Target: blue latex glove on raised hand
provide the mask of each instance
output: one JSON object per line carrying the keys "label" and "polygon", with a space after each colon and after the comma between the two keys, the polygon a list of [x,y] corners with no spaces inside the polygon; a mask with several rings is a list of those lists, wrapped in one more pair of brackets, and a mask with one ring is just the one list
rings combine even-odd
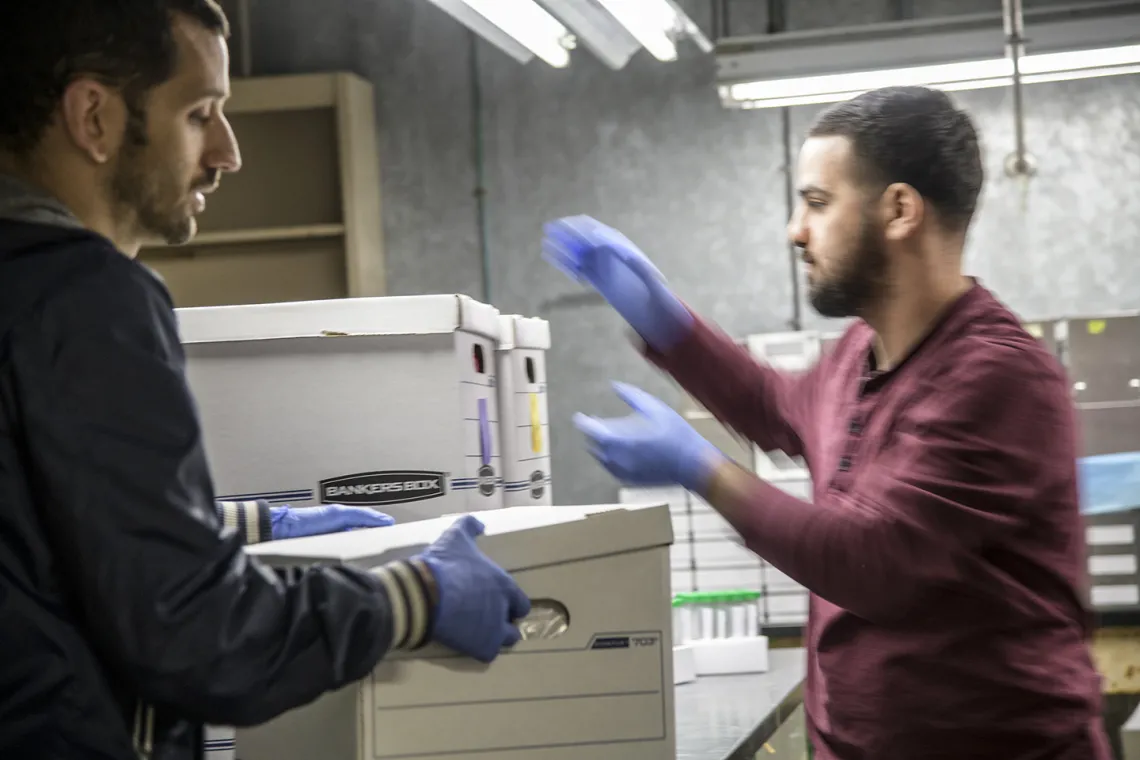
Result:
{"label": "blue latex glove on raised hand", "polygon": [[327,534],[363,528],[387,527],[396,523],[392,517],[369,508],[338,505],[324,505],[322,506],[297,508],[286,506],[270,507],[270,518],[272,529],[272,539],[277,540]]}
{"label": "blue latex glove on raised hand", "polygon": [[468,514],[457,521],[420,556],[434,576],[439,593],[432,634],[433,640],[463,654],[485,663],[493,661],[503,648],[515,645],[522,637],[515,622],[529,615],[531,605],[530,600],[508,573],[496,565],[479,550],[474,539],[484,533],[484,524]]}
{"label": "blue latex glove on raised hand", "polygon": [[592,454],[613,475],[626,483],[636,485],[667,485],[678,484],[695,493],[704,494],[711,474],[725,459],[724,455],[695,431],[680,415],[663,402],[636,387],[621,383],[614,383],[615,392],[635,411],[631,416],[615,419],[600,419],[579,414],[574,417],[575,425],[587,436]]}
{"label": "blue latex glove on raised hand", "polygon": [[543,255],[549,262],[572,278],[594,288],[630,325],[651,347],[664,352],[689,335],[694,318],[670,290],[663,276],[644,254],[625,235],[586,216],[574,216],[551,222],[544,226]]}

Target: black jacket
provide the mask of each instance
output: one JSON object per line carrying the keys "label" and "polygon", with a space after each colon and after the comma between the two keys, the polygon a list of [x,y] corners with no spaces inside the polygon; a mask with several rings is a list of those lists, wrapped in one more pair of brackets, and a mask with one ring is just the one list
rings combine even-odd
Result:
{"label": "black jacket", "polygon": [[184,359],[168,292],[146,268],[122,255],[105,238],[80,230],[0,219],[0,758],[19,760],[183,760],[201,756],[201,724],[254,725],[367,675],[389,648],[421,644],[430,625],[419,611],[430,608],[427,577],[421,563],[398,563],[373,573],[336,568],[274,573],[245,554],[239,533],[221,527],[197,415],[184,375]]}

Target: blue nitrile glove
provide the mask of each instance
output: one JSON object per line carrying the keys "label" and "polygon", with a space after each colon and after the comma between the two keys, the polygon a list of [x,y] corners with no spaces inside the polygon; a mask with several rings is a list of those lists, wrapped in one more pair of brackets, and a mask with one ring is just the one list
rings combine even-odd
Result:
{"label": "blue nitrile glove", "polygon": [[1140,452],[1135,451],[1085,457],[1078,460],[1078,471],[1080,483],[1081,511],[1086,514],[1095,514],[1124,511],[1140,507]]}
{"label": "blue nitrile glove", "polygon": [[635,411],[633,415],[616,419],[599,419],[580,414],[574,417],[575,425],[588,437],[591,452],[610,473],[626,483],[636,485],[666,485],[679,484],[691,491],[701,494],[705,493],[710,475],[725,459],[724,455],[695,431],[680,415],[663,402],[635,387],[621,383],[614,383],[615,392]]}
{"label": "blue nitrile glove", "polygon": [[515,623],[529,614],[531,606],[529,599],[508,573],[488,559],[476,545],[475,538],[484,532],[484,524],[472,515],[461,518],[420,555],[434,576],[439,593],[431,639],[458,652],[485,663],[493,661],[503,648],[512,646],[520,640],[520,633]]}
{"label": "blue nitrile glove", "polygon": [[543,255],[549,262],[572,278],[594,288],[630,325],[651,347],[659,351],[666,351],[687,336],[693,324],[693,317],[670,290],[662,274],[632,242],[619,232],[586,216],[574,216],[551,222],[544,226]]}
{"label": "blue nitrile glove", "polygon": [[363,528],[387,527],[393,525],[395,520],[390,516],[365,507],[357,507],[338,505],[325,505],[312,507],[297,508],[286,506],[269,508],[272,530],[272,539],[277,540],[327,534]]}

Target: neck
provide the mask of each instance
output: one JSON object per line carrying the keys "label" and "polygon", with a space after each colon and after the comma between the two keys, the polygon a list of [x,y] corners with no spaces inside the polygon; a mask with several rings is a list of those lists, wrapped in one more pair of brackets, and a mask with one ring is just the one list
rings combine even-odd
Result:
{"label": "neck", "polygon": [[916,257],[917,262],[933,260],[945,262],[942,266],[915,266],[919,271],[897,279],[907,284],[902,288],[892,286],[888,296],[875,308],[865,314],[864,319],[876,333],[875,354],[877,365],[880,370],[890,369],[902,361],[932,329],[948,308],[972,287],[972,281],[960,272],[960,253],[936,252],[927,257]]}
{"label": "neck", "polygon": [[17,161],[6,156],[0,156],[0,172],[57,201],[69,210],[83,227],[110,240],[120,251],[133,259],[141,247],[141,241],[132,230],[133,226],[116,217],[104,192],[91,190],[99,180],[73,168],[67,169],[42,165],[27,161]]}

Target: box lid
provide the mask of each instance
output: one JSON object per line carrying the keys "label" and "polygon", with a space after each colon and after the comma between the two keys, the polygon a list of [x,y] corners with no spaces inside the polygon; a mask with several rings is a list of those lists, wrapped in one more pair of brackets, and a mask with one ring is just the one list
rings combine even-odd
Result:
{"label": "box lid", "polygon": [[517,315],[500,315],[500,329],[499,348],[504,350],[521,349],[548,350],[551,345],[551,336],[549,322],[540,318],[530,318]]}
{"label": "box lid", "polygon": [[445,294],[439,295],[334,299],[318,301],[186,308],[175,309],[183,344],[357,335],[411,335],[444,334],[459,331],[473,333],[497,341],[499,337],[499,312],[493,307],[476,301],[464,295]]}
{"label": "box lid", "polygon": [[[478,539],[478,546],[508,572],[672,544],[673,534],[668,506],[661,502],[639,505],[553,506],[549,507],[531,506],[472,512],[486,525],[485,535]],[[246,551],[273,566],[303,566],[318,563],[344,564],[366,568],[414,555],[436,539],[464,513],[388,527],[261,543],[248,546]]]}

